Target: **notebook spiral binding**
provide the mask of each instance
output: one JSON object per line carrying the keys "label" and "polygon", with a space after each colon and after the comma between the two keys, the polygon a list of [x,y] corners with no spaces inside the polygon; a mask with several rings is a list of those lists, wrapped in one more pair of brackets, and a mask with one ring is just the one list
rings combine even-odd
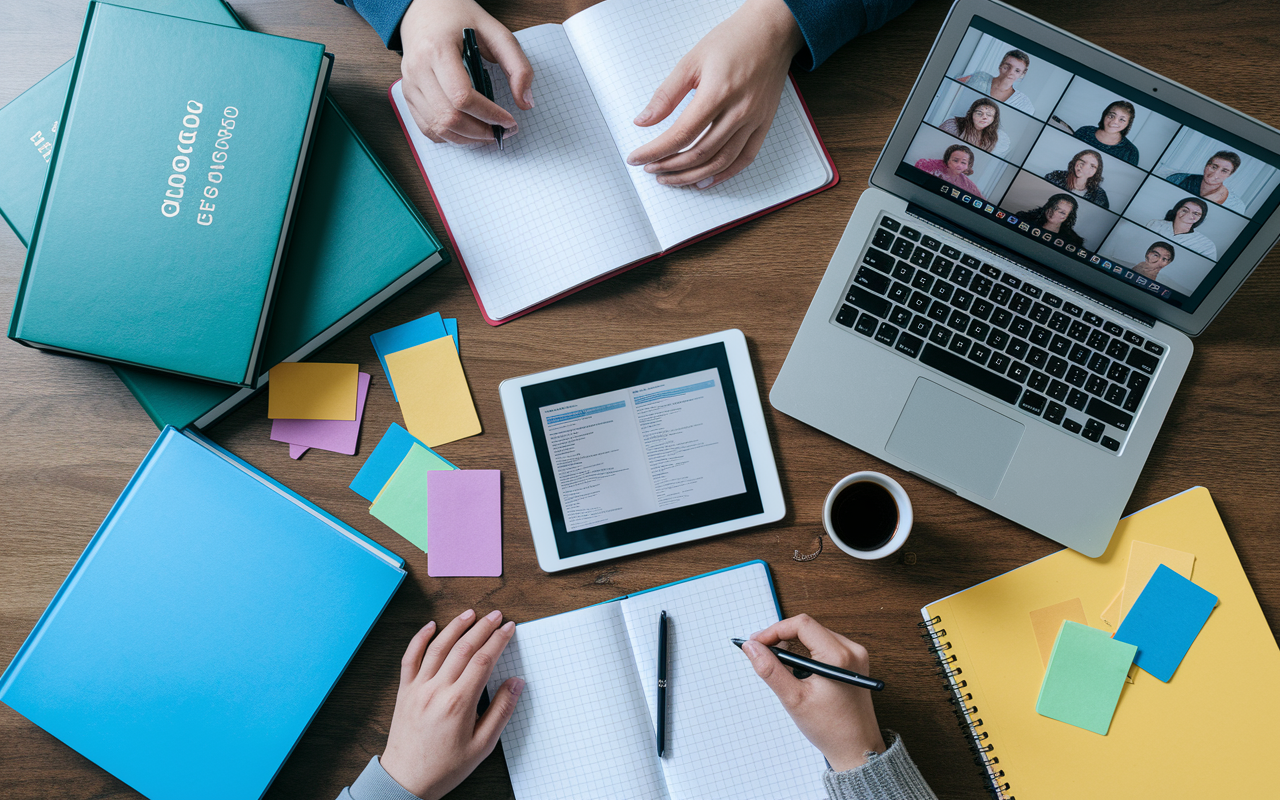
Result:
{"label": "notebook spiral binding", "polygon": [[953,645],[946,639],[947,633],[939,616],[934,616],[916,624],[922,629],[921,638],[929,641],[928,651],[936,660],[938,669],[936,674],[945,681],[945,687],[960,727],[964,731],[976,766],[982,768],[987,788],[997,800],[1017,800],[1010,792],[1009,783],[1004,780],[1004,770],[999,769],[999,757],[993,754],[994,746],[989,740],[989,732],[982,730],[983,722],[978,715],[979,709],[973,702],[972,693],[965,691],[969,683],[962,677],[963,667],[955,665],[956,655],[947,653]]}

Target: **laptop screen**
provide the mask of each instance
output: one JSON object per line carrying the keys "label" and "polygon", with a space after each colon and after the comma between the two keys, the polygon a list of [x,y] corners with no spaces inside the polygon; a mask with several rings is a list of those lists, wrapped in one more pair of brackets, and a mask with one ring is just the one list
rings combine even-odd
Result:
{"label": "laptop screen", "polygon": [[975,16],[933,94],[932,100],[895,174],[1005,228],[1107,274],[1187,313],[1194,312],[1280,202],[1280,157],[985,19]]}

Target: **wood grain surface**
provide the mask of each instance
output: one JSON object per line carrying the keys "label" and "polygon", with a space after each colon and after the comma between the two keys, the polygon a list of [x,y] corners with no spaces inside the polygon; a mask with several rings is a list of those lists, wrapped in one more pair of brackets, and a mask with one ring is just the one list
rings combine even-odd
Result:
{"label": "wood grain surface", "polygon": [[[384,745],[394,703],[399,658],[411,634],[429,619],[445,620],[470,607],[528,620],[758,557],[770,562],[785,615],[807,612],[870,648],[874,673],[890,684],[876,704],[881,724],[900,732],[928,781],[942,797],[986,797],[916,627],[921,605],[1056,551],[1056,544],[764,407],[790,512],[776,525],[554,575],[542,574],[535,560],[497,391],[502,379],[731,327],[745,331],[763,395],[773,383],[823,271],[949,6],[941,0],[925,0],[878,32],[849,44],[815,72],[797,79],[842,178],[835,188],[622,275],[501,328],[485,325],[456,263],[427,279],[322,351],[321,360],[358,363],[374,376],[357,457],[314,451],[292,462],[285,445],[268,440],[265,393],[212,429],[213,439],[406,558],[410,575],[277,777],[267,798],[333,798]],[[0,339],[0,665],[10,661],[157,434],[151,422],[107,366],[38,352]],[[1280,257],[1272,253],[1196,344],[1196,355],[1127,509],[1133,511],[1197,484],[1210,488],[1274,632],[1280,619],[1280,399]],[[347,485],[388,425],[402,420],[369,341],[369,334],[435,311],[459,318],[462,358],[485,433],[439,449],[461,467],[503,470],[504,574],[501,578],[428,578],[424,556],[372,517]],[[1272,125],[1280,125],[1280,4],[1171,0],[1159,3],[1106,0],[1045,4],[1021,1],[1014,4]],[[355,12],[327,0],[234,0],[235,8],[254,30],[326,43],[336,57],[330,91],[440,235],[444,230],[387,100],[386,88],[399,77],[399,61]],[[902,482],[915,504],[916,527],[904,552],[882,563],[859,563],[830,547],[812,563],[796,563],[791,553],[814,549],[824,494],[841,476],[862,469],[882,470]],[[0,705],[0,794],[10,798],[127,798],[136,793],[8,708]],[[0,106],[75,54],[84,0],[6,0],[0,4]],[[590,2],[506,0],[488,6],[511,29],[561,21]],[[452,796],[501,799],[512,792],[500,747]],[[25,255],[21,245],[6,227],[0,231],[0,307],[10,309]]]}

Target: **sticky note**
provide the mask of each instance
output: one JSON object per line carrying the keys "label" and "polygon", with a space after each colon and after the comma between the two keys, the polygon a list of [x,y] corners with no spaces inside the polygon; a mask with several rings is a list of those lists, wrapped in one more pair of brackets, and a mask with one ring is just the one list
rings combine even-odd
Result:
{"label": "sticky note", "polygon": [[428,575],[433,577],[466,576],[498,577],[502,574],[500,470],[457,470],[446,472],[433,472],[428,475],[428,514],[431,550],[428,560]]}
{"label": "sticky note", "polygon": [[1157,545],[1139,541],[1133,541],[1123,586],[1121,607],[1117,623],[1121,624],[1149,579],[1159,565],[1163,564],[1185,578],[1190,579],[1196,557],[1192,554]]}
{"label": "sticky note", "polygon": [[460,346],[459,341],[457,320],[454,318],[445,318],[443,322],[447,332],[454,340],[455,349],[457,349],[460,355]]}
{"label": "sticky note", "polygon": [[[458,349],[456,320],[443,320],[438,312],[374,334],[370,338],[391,386],[394,399],[399,400],[397,392],[385,359],[386,355],[447,336],[452,336],[455,349]],[[452,322],[452,330],[448,327]]]}
{"label": "sticky note", "polygon": [[479,434],[481,427],[458,355],[451,339],[446,337],[387,355],[386,359],[389,373],[398,387],[399,401],[407,430],[426,445],[431,447]]}
{"label": "sticky note", "polygon": [[1064,621],[1053,649],[1036,704],[1036,713],[1106,736],[1137,647],[1113,639],[1104,631],[1070,621]]}
{"label": "sticky note", "polygon": [[269,371],[269,396],[268,419],[301,419],[354,420],[356,416],[359,365],[304,362],[278,364]]}
{"label": "sticky note", "polygon": [[1100,614],[1100,619],[1111,628],[1117,627],[1119,620],[1119,612],[1123,594],[1123,586],[1113,599]]}
{"label": "sticky note", "polygon": [[1080,598],[1074,598],[1051,606],[1030,612],[1032,626],[1040,652],[1043,664],[1047,666],[1063,620],[1069,620],[1084,625],[1088,625]]}
{"label": "sticky note", "polygon": [[434,470],[453,470],[452,466],[424,447],[414,444],[375,499],[369,513],[424,552],[428,551],[428,474]]}
{"label": "sticky note", "polygon": [[359,373],[356,415],[355,420],[274,419],[270,436],[271,440],[321,449],[347,455],[354,455],[357,448],[362,417],[372,376],[367,373]]}
{"label": "sticky note", "polygon": [[1115,640],[1135,645],[1137,649],[1135,661],[1138,667],[1164,682],[1170,680],[1208,619],[1217,601],[1217,597],[1164,565],[1159,565],[1114,635]]}
{"label": "sticky note", "polygon": [[369,501],[374,501],[411,449],[416,444],[426,450],[450,469],[458,469],[455,465],[443,458],[416,439],[398,424],[392,423],[351,483],[349,488]]}
{"label": "sticky note", "polygon": [[289,454],[291,459],[297,460],[310,448],[305,446],[290,443],[289,448]]}

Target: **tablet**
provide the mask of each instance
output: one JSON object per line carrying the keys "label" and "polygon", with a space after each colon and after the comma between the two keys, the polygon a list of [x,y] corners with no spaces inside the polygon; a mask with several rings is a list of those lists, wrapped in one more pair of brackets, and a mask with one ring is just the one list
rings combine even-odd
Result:
{"label": "tablet", "polygon": [[552,572],[781,520],[785,513],[784,500],[744,335],[735,329],[504,381],[500,393],[540,568]]}

